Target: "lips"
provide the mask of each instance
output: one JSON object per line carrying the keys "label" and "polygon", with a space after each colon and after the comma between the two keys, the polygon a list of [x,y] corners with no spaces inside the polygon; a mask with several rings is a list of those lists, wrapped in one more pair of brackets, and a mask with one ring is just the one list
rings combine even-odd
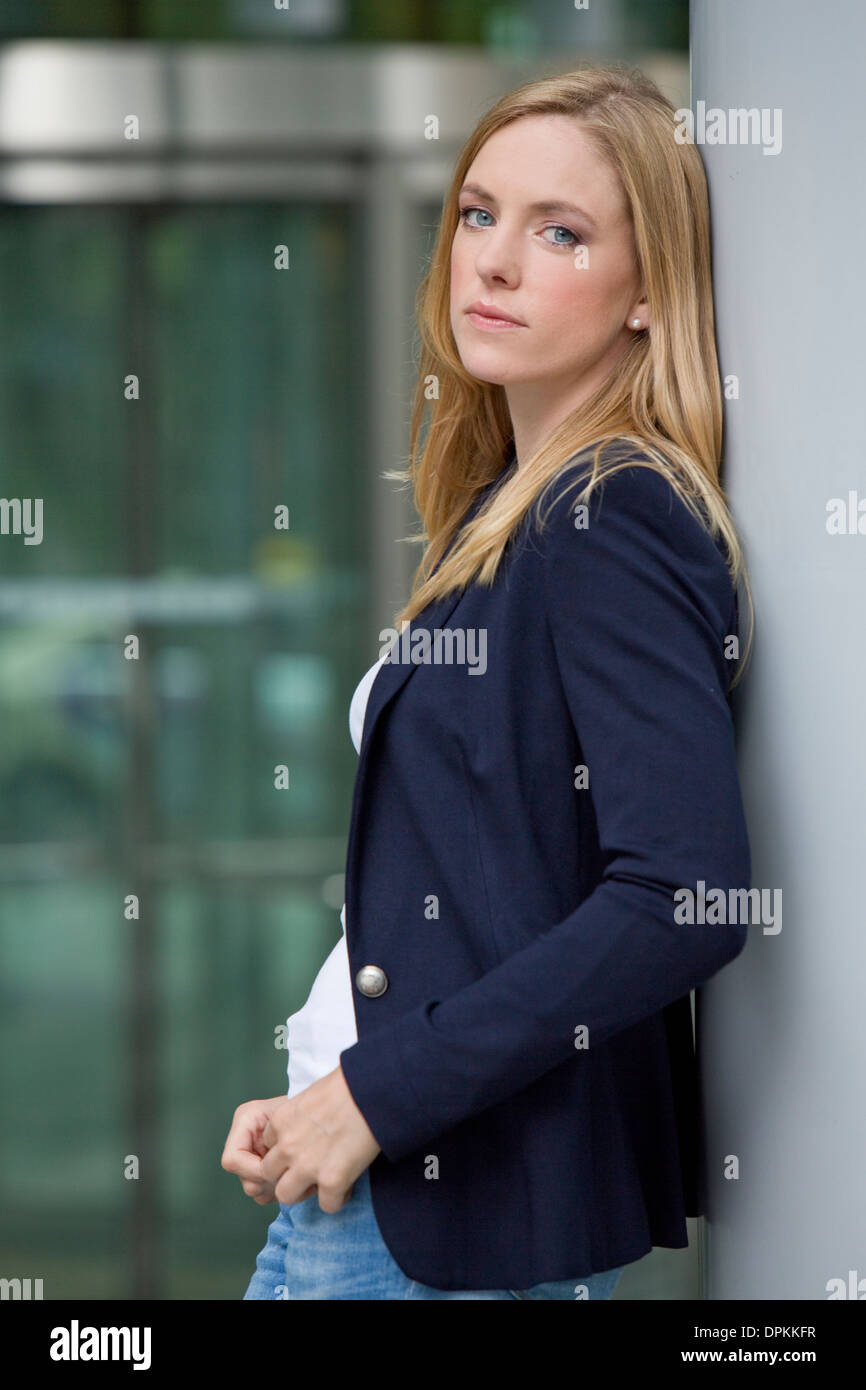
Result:
{"label": "lips", "polygon": [[479,301],[469,306],[466,312],[477,314],[490,319],[503,321],[515,324],[519,326],[526,326],[521,320],[496,306]]}

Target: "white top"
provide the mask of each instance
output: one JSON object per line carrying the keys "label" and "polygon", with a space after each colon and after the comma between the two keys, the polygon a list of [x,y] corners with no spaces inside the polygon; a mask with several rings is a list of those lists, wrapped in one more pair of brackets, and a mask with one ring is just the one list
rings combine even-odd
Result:
{"label": "white top", "polygon": [[[339,1066],[340,1053],[357,1042],[357,1035],[346,941],[345,902],[340,913],[342,935],[318,972],[306,1002],[300,1010],[288,1018],[288,1096],[294,1096]],[[349,711],[349,730],[355,750],[359,753],[369,692],[382,663],[381,657],[362,677],[353,694]]]}

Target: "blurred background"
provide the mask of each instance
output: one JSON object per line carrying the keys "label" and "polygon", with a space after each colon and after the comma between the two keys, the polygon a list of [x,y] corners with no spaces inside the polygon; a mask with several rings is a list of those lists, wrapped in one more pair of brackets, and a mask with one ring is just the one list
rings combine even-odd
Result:
{"label": "blurred background", "polygon": [[[45,1298],[241,1298],[276,1208],[256,1207],[218,1163],[235,1105],[285,1090],[286,1054],[276,1030],[300,1004],[337,937],[355,757],[346,722],[352,689],[379,652],[378,633],[405,597],[420,550],[400,541],[418,527],[408,496],[380,476],[405,461],[415,345],[413,307],[455,154],[483,110],[517,83],[591,59],[634,62],[655,77],[676,106],[689,104],[688,0],[593,0],[587,9],[553,0],[300,0],[107,0],[0,1],[0,436],[4,498],[43,498],[43,541],[0,535],[0,1277],[43,1279]],[[689,1251],[656,1251],[627,1269],[615,1298],[697,1298],[702,1223],[691,1222]],[[276,765],[289,766],[289,789],[274,789]],[[140,638],[139,660],[124,659],[128,634]],[[274,529],[278,506],[289,508],[289,529]]]}

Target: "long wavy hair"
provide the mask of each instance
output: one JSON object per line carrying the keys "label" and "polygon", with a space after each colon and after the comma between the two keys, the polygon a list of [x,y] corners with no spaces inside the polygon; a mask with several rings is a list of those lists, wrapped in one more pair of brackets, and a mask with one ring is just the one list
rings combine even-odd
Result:
{"label": "long wavy hair", "polygon": [[[412,485],[423,532],[403,539],[427,547],[415,573],[409,600],[394,617],[395,628],[412,619],[432,601],[473,582],[491,585],[507,546],[531,508],[575,458],[594,446],[590,476],[575,500],[585,502],[606,475],[636,464],[660,470],[714,538],[721,537],[734,588],[743,582],[751,615],[749,641],[730,688],[740,679],[752,640],[754,608],[744,557],[721,483],[722,397],[714,334],[708,194],[703,164],[695,145],[675,140],[676,111],[649,76],[634,68],[595,65],[531,82],[504,96],[479,122],[458,157],[428,271],[420,284],[415,306],[421,344],[411,420],[408,466],[383,476]],[[619,178],[630,213],[638,267],[651,311],[650,328],[635,333],[627,350],[602,385],[563,420],[461,529],[461,522],[479,492],[502,472],[513,450],[513,435],[504,387],[475,379],[463,366],[452,333],[450,317],[450,250],[459,219],[458,196],[469,168],[484,143],[496,131],[522,117],[544,114],[572,115]],[[420,435],[429,408],[429,423],[423,442]]]}

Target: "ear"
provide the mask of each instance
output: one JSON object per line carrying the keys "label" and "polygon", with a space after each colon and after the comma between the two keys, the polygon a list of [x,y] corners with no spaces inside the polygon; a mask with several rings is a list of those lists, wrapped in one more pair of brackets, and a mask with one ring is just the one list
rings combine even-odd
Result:
{"label": "ear", "polygon": [[[629,310],[625,326],[632,331],[642,331],[650,327],[650,312],[648,300],[644,297],[634,301]],[[635,320],[639,320],[639,328],[635,328]]]}

